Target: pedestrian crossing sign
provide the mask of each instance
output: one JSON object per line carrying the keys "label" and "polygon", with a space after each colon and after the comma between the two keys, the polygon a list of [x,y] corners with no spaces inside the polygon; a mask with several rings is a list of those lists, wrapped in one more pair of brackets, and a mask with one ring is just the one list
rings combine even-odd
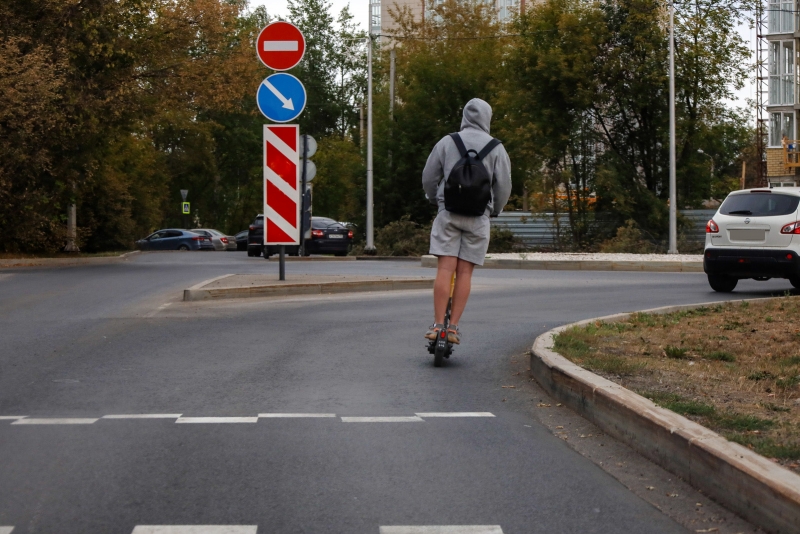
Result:
{"label": "pedestrian crossing sign", "polygon": [[186,215],[190,214],[190,203],[188,202],[183,202],[182,205],[182,213]]}

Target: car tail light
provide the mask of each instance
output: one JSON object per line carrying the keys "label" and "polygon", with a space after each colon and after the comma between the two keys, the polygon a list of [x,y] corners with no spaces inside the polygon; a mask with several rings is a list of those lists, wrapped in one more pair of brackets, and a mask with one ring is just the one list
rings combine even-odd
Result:
{"label": "car tail light", "polygon": [[201,241],[205,240],[205,237],[201,236],[198,236],[190,238],[194,241]]}
{"label": "car tail light", "polygon": [[709,220],[706,226],[706,233],[718,233],[719,231],[719,227],[712,218],[711,220]]}
{"label": "car tail light", "polygon": [[324,232],[321,230],[312,230],[311,232],[312,238],[319,238],[324,237]]}
{"label": "car tail light", "polygon": [[800,234],[800,221],[797,221],[786,225],[781,228],[780,233],[783,234]]}
{"label": "car tail light", "polygon": [[255,226],[254,225],[250,225],[249,228],[250,231],[255,230]]}
{"label": "car tail light", "polygon": [[228,238],[226,237],[221,237],[220,239],[222,243],[223,243],[227,244],[228,242]]}
{"label": "car tail light", "polygon": [[351,230],[349,230],[348,233],[348,237],[349,239],[353,239],[354,235],[353,231]]}

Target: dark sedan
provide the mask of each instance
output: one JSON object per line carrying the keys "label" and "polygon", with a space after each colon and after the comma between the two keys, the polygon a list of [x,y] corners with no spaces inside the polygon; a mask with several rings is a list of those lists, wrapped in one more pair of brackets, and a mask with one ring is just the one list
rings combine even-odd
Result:
{"label": "dark sedan", "polygon": [[236,249],[238,251],[246,251],[248,243],[248,236],[249,230],[243,230],[235,235]]}
{"label": "dark sedan", "polygon": [[136,247],[143,251],[160,250],[215,250],[214,246],[210,238],[186,230],[178,229],[164,229],[155,232],[149,236],[136,242]]}
{"label": "dark sedan", "polygon": [[333,254],[337,256],[346,256],[350,248],[353,238],[353,231],[342,224],[332,219],[325,217],[311,217],[311,239],[305,241],[304,245],[305,255],[316,254]]}

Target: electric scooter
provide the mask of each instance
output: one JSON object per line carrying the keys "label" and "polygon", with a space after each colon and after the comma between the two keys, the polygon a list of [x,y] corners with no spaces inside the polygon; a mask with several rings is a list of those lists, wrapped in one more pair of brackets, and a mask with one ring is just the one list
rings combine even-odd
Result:
{"label": "electric scooter", "polygon": [[451,310],[455,279],[455,273],[452,274],[450,288],[450,293],[445,315],[443,324],[444,326],[439,333],[436,339],[429,341],[428,348],[428,352],[434,355],[434,367],[441,367],[443,363],[444,358],[449,358],[453,351],[453,344],[447,340],[447,333],[450,323]]}

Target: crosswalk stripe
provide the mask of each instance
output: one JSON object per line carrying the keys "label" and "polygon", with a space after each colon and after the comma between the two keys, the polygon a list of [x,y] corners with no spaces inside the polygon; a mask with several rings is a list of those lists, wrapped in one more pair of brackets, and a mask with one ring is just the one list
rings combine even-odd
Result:
{"label": "crosswalk stripe", "polygon": [[11,534],[14,529],[14,527],[12,526],[0,526],[0,534]]}
{"label": "crosswalk stripe", "polygon": [[420,417],[414,416],[398,416],[392,417],[386,416],[388,417],[341,417],[342,422],[425,422]]}
{"label": "crosswalk stripe", "polygon": [[183,414],[113,414],[109,415],[104,415],[101,419],[175,419],[179,418]]}
{"label": "crosswalk stripe", "polygon": [[206,423],[210,424],[221,423],[256,423],[259,417],[179,417],[176,421],[176,423]]}
{"label": "crosswalk stripe", "polygon": [[258,418],[332,418],[336,417],[336,414],[324,413],[262,413],[258,414]]}
{"label": "crosswalk stripe", "polygon": [[379,534],[503,534],[502,528],[498,525],[443,525],[441,526],[381,526],[379,530]]}
{"label": "crosswalk stripe", "polygon": [[19,419],[10,424],[14,425],[79,425],[92,424],[98,420],[98,418],[22,418],[24,419]]}
{"label": "crosswalk stripe", "polygon": [[427,413],[416,413],[417,416],[424,418],[436,418],[459,417],[495,417],[495,415],[489,412],[429,412]]}
{"label": "crosswalk stripe", "polygon": [[139,525],[133,529],[132,534],[256,534],[257,530],[257,525]]}
{"label": "crosswalk stripe", "polygon": [[28,416],[0,416],[0,420],[16,420],[25,418]]}

